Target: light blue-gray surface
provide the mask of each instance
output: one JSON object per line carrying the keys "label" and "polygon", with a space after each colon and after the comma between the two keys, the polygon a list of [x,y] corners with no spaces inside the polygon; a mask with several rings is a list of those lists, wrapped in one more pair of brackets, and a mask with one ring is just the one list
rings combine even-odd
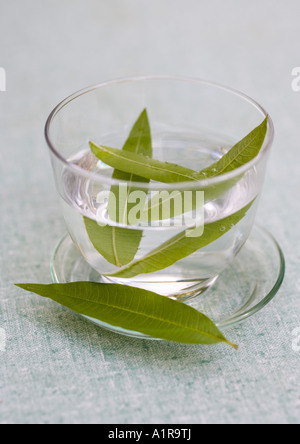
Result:
{"label": "light blue-gray surface", "polygon": [[[300,4],[298,0],[209,0],[0,0],[0,65],[7,70],[7,93],[0,92],[0,190],[1,194],[0,355],[0,424],[25,423],[300,423],[300,354],[293,333],[300,325],[300,236],[299,232],[300,138],[300,94],[292,91],[292,69],[300,64],[299,22]],[[238,353],[222,345],[213,348],[141,341],[118,336],[100,329],[54,303],[23,292],[12,286],[14,282],[49,282],[49,260],[55,244],[64,231],[47,151],[43,138],[43,126],[48,113],[59,100],[82,87],[113,78],[146,74],[178,74],[212,79],[244,91],[262,103],[273,117],[277,133],[258,219],[274,234],[283,247],[287,261],[287,276],[280,293],[268,307],[243,324],[228,332],[231,339],[241,345]]]}

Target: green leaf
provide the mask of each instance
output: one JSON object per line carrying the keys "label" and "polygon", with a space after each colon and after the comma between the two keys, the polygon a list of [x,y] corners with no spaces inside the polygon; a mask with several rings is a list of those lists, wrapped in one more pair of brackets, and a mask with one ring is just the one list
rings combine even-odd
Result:
{"label": "green leaf", "polygon": [[[134,126],[122,150],[123,153],[130,153],[139,155],[144,158],[147,157],[151,158],[153,154],[151,133],[147,110],[144,110],[141,114]],[[112,178],[116,180],[126,182],[127,186],[127,195],[125,198],[120,194],[119,186],[113,186],[111,189],[116,199],[117,206],[116,219],[115,221],[126,225],[128,223],[127,216],[133,204],[128,203],[128,196],[135,190],[132,185],[132,182],[149,183],[149,179],[145,178],[139,174],[135,175],[131,173],[124,172],[121,170],[115,169]]]}
{"label": "green leaf", "polygon": [[[138,174],[148,181],[155,180],[166,183],[198,182],[200,191],[202,181],[207,178],[216,177],[229,172],[249,162],[257,156],[264,142],[267,131],[268,117],[262,123],[223,156],[220,160],[202,171],[198,172],[173,164],[158,161],[148,157],[142,156],[132,151],[122,151],[107,147],[97,146],[91,142],[90,144],[92,152],[101,160],[112,167],[122,170],[124,174],[130,174],[130,178],[136,178]],[[230,228],[238,223],[244,216],[251,204],[235,214],[221,221],[206,225],[204,235],[200,237],[189,237],[186,230],[154,250],[143,258],[133,262],[129,261],[121,267],[122,268],[109,276],[128,278],[141,274],[150,273],[167,268],[182,259],[215,241],[226,233]],[[163,205],[169,205],[171,199],[167,197],[163,199],[155,196],[150,201],[148,208],[141,214],[141,220],[145,221],[163,219]],[[205,201],[216,199],[226,192],[240,180],[242,175],[205,189]],[[176,205],[176,215],[174,210],[175,206],[171,206],[170,219],[182,213],[184,206]],[[128,243],[128,254],[134,261],[134,257],[130,256],[130,247]],[[110,251],[110,256],[114,255],[115,248]],[[182,197],[182,193],[177,190],[178,197]],[[152,212],[156,208],[155,216],[152,218]],[[193,199],[194,210],[197,201]],[[120,260],[116,265],[120,266]],[[115,246],[119,244],[116,240]]]}
{"label": "green leaf", "polygon": [[[97,222],[86,217],[84,217],[85,226],[89,237],[94,247],[108,262],[119,267],[127,264],[133,260],[138,250],[143,234],[142,230],[129,230],[125,228],[112,226],[107,226],[101,227]],[[134,126],[123,148],[123,152],[139,154],[145,156],[152,156],[152,145],[151,134],[148,116],[145,109],[139,117]],[[137,175],[117,170],[115,170],[112,177],[114,180],[124,181],[128,184],[127,193],[125,198],[121,197],[118,186],[112,186],[111,191],[115,195],[116,209],[116,222],[127,225],[127,216],[133,204],[128,204],[128,197],[134,190],[131,185],[132,182],[136,182],[149,183],[149,180]],[[111,202],[108,205],[110,208]]]}
{"label": "green leaf", "polygon": [[243,139],[232,148],[217,162],[200,172],[198,177],[203,179],[219,176],[232,171],[244,165],[254,159],[259,153],[263,145],[267,132],[269,116],[262,123]]}
{"label": "green leaf", "polygon": [[[91,148],[94,154],[104,162],[111,166],[117,166],[125,171],[138,171],[147,178],[165,183],[192,182],[199,181],[199,190],[201,187],[201,181],[210,178],[219,176],[232,171],[240,167],[254,159],[259,153],[263,145],[267,132],[268,116],[261,124],[232,148],[217,162],[205,169],[199,172],[184,168],[177,165],[146,158],[141,156],[131,156],[114,149],[105,147],[98,147],[91,143]],[[170,205],[171,199],[167,197],[161,200],[158,192],[148,203],[148,205],[141,217],[141,221],[148,221],[163,220],[163,208],[170,206],[171,211],[167,218],[172,218],[178,216],[183,212],[177,207],[174,211],[174,206]],[[217,184],[205,189],[205,201],[207,202],[217,198],[226,192],[238,182],[242,176],[238,176],[223,183]],[[182,200],[184,195],[180,191],[174,190]],[[196,204],[192,209],[196,210]]]}
{"label": "green leaf", "polygon": [[[145,222],[172,219],[185,213],[198,209],[200,209],[203,204],[203,200],[201,200],[200,204],[197,198],[197,193],[201,188],[199,185],[199,190],[195,189],[188,190],[186,186],[186,191],[170,190],[169,188],[164,190],[162,189],[153,195],[153,197],[147,202],[141,215],[141,221]],[[185,192],[190,190],[191,196],[187,206],[186,203]],[[204,201],[207,200],[205,192],[204,194]]]}
{"label": "green leaf", "polygon": [[89,282],[75,282],[77,283],[43,285],[35,284],[18,284],[17,286],[25,290],[53,300],[66,307],[76,312],[115,326],[139,332],[157,338],[189,344],[205,344],[210,345],[222,342],[237,348],[227,340],[210,319],[189,306],[148,291],[127,286],[112,284],[101,284]]}
{"label": "green leaf", "polygon": [[89,237],[95,249],[110,263],[119,267],[127,264],[133,260],[137,252],[142,236],[142,231],[138,230],[133,230],[110,226],[108,225],[103,227],[99,226],[97,222],[86,217],[84,219],[86,229]]}
{"label": "green leaf", "polygon": [[212,243],[228,232],[243,219],[254,202],[253,200],[250,204],[232,215],[216,222],[204,225],[204,235],[197,237],[189,237],[188,230],[182,232],[177,235],[155,249],[142,258],[122,268],[116,272],[108,275],[109,277],[127,278],[131,278],[141,274],[153,273],[157,271],[165,269],[179,261],[189,256],[204,247]]}
{"label": "green leaf", "polygon": [[165,183],[177,183],[189,181],[198,181],[197,176],[198,173],[175,164],[160,161],[149,158],[133,153],[124,152],[118,149],[95,145],[92,141],[90,145],[92,151],[101,161],[110,166],[131,174],[139,174],[147,179]]}
{"label": "green leaf", "polygon": [[90,142],[91,151],[103,162],[112,167],[131,174],[138,174],[148,179],[164,183],[168,183],[197,182],[212,177],[218,176],[231,171],[249,162],[257,156],[264,142],[267,130],[268,117],[262,124],[255,129],[236,145],[217,162],[202,171],[198,172],[180,166],[172,163],[163,162],[134,153],[121,151],[110,147],[98,146]]}

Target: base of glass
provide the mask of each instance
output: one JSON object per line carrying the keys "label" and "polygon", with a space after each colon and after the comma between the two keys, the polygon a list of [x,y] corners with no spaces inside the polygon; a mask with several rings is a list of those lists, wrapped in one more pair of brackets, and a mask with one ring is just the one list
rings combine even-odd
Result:
{"label": "base of glass", "polygon": [[160,274],[160,279],[154,282],[149,280],[146,275],[145,279],[137,280],[132,279],[128,280],[124,279],[115,279],[102,276],[100,282],[127,285],[151,291],[170,298],[183,302],[187,302],[197,297],[206,291],[215,283],[218,278],[218,275],[209,279],[187,280],[171,281],[169,275]]}
{"label": "base of glass", "polygon": [[[209,317],[222,329],[238,324],[265,307],[276,295],[283,281],[285,272],[285,262],[283,253],[273,236],[259,226],[255,226],[247,242],[232,264],[219,276],[210,281],[199,283],[200,287],[193,289],[199,296],[193,299],[189,299],[186,303]],[[108,282],[91,267],[84,259],[68,235],[66,235],[59,243],[54,252],[51,262],[51,274],[53,282],[62,283],[79,281]],[[112,326],[92,318],[87,318],[102,327],[114,332],[130,336],[146,339],[155,339],[141,333]]]}

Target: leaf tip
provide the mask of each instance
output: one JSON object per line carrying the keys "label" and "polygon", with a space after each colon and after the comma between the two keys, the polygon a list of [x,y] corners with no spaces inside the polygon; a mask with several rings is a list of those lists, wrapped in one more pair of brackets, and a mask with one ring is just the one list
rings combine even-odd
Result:
{"label": "leaf tip", "polygon": [[89,141],[89,144],[91,152],[97,157],[96,153],[97,147],[95,143],[91,141]]}
{"label": "leaf tip", "polygon": [[46,287],[46,285],[34,284],[29,283],[27,284],[14,284],[15,286],[24,290],[28,292],[35,293],[37,294],[37,291],[43,287]]}
{"label": "leaf tip", "polygon": [[149,125],[149,118],[147,108],[144,108],[140,116],[140,119],[145,119],[148,123]]}
{"label": "leaf tip", "polygon": [[23,289],[25,285],[26,284],[14,284],[14,286],[18,287]]}
{"label": "leaf tip", "polygon": [[239,346],[228,341],[226,341],[226,343],[237,351],[239,350]]}
{"label": "leaf tip", "polygon": [[27,291],[31,291],[32,285],[33,284],[13,284],[17,287]]}
{"label": "leaf tip", "polygon": [[96,145],[93,141],[89,141],[89,145],[91,150],[93,151],[93,150],[96,146]]}

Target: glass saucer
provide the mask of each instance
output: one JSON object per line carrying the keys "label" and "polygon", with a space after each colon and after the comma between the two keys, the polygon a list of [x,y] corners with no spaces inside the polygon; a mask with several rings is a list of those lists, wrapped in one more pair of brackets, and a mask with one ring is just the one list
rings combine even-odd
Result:
{"label": "glass saucer", "polygon": [[[262,309],[274,298],[281,286],[285,273],[285,260],[281,249],[272,235],[259,226],[255,226],[247,242],[233,263],[220,275],[215,284],[198,297],[189,301],[188,304],[211,318],[222,331],[245,320]],[[68,235],[66,235],[59,243],[54,252],[51,262],[51,274],[53,282],[58,283],[81,281],[103,282],[101,277],[84,259]],[[114,332],[144,339],[154,339],[141,333],[127,330],[107,324],[92,318],[87,318],[100,326]]]}

